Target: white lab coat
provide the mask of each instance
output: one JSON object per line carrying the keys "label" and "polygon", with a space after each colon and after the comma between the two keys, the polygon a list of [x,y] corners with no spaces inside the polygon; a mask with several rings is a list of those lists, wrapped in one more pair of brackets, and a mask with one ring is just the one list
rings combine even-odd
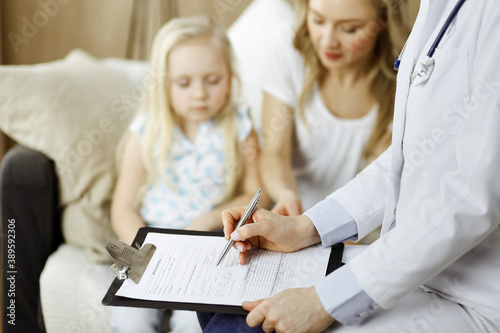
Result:
{"label": "white lab coat", "polygon": [[360,239],[375,228],[383,217],[382,236],[364,252],[349,262],[354,274],[363,288],[371,298],[384,308],[389,308],[419,285],[446,298],[500,318],[500,207],[500,37],[500,0],[470,0],[465,3],[434,55],[436,64],[429,81],[417,86],[410,85],[410,75],[415,64],[422,62],[457,0],[422,0],[420,11],[403,56],[398,76],[392,146],[372,164],[347,185],[332,195],[356,220]]}

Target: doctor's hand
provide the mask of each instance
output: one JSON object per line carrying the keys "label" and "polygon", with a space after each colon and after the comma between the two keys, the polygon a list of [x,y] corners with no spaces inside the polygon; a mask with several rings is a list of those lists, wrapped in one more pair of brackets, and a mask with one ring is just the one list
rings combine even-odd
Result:
{"label": "doctor's hand", "polygon": [[251,302],[245,302],[242,304],[243,308],[251,312],[247,315],[246,323],[251,327],[255,327],[262,323],[262,327],[265,332],[271,332],[275,331],[279,333],[284,332],[290,333],[321,332],[330,326],[335,321],[325,310],[313,286],[308,288],[289,289],[281,292],[270,298]]}
{"label": "doctor's hand", "polygon": [[273,212],[283,215],[290,216],[294,216],[299,215],[303,213],[302,205],[300,199],[296,193],[289,191],[287,191],[282,193],[276,203],[272,209],[272,213]]}
{"label": "doctor's hand", "polygon": [[245,225],[234,231],[235,226],[239,221],[244,212],[246,207],[241,207],[237,208],[222,211],[222,219],[224,226],[224,233],[227,239],[232,238],[235,242],[233,246],[240,251],[240,255],[239,260],[240,264],[244,264],[249,250],[254,247],[257,247],[279,252],[293,252],[321,241],[319,234],[310,219],[304,215],[290,217],[284,216],[274,213],[262,208],[258,208],[247,221]]}

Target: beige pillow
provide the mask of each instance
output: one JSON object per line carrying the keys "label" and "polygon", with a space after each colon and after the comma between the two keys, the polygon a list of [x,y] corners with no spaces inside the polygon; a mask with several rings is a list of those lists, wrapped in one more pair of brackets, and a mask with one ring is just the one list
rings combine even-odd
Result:
{"label": "beige pillow", "polygon": [[39,151],[54,160],[59,178],[63,234],[66,242],[83,247],[92,261],[103,261],[109,258],[104,248],[106,241],[115,237],[111,231],[109,217],[109,207],[115,176],[115,149],[119,140],[131,121],[135,111],[130,102],[125,102],[133,90],[139,88],[119,74],[103,65],[104,63],[79,50],[70,53],[65,59],[44,64],[16,66],[0,66],[0,129],[20,143],[32,149]]}

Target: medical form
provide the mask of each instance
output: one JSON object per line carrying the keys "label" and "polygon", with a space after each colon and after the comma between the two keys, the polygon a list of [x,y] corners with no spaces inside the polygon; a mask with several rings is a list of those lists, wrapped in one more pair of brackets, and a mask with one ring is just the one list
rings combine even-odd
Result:
{"label": "medical form", "polygon": [[227,242],[223,237],[161,233],[149,232],[145,238],[143,244],[151,243],[157,247],[138,285],[130,279],[125,280],[116,292],[116,296],[141,300],[185,303],[229,305],[241,306],[243,301],[250,301],[270,297],[285,289],[312,286],[326,275],[326,271],[330,256],[330,248],[324,249],[317,245],[292,253],[281,253],[258,249],[250,251],[246,265],[238,264],[238,251],[232,248],[220,264],[216,266],[217,257]]}

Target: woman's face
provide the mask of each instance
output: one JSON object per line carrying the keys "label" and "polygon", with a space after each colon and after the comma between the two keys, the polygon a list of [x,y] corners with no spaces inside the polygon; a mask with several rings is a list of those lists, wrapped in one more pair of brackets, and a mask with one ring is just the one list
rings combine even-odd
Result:
{"label": "woman's face", "polygon": [[307,25],[312,44],[323,66],[328,70],[333,70],[354,67],[364,64],[373,57],[373,51],[379,34],[382,28],[377,10],[373,4],[373,0],[309,0],[307,15]]}

